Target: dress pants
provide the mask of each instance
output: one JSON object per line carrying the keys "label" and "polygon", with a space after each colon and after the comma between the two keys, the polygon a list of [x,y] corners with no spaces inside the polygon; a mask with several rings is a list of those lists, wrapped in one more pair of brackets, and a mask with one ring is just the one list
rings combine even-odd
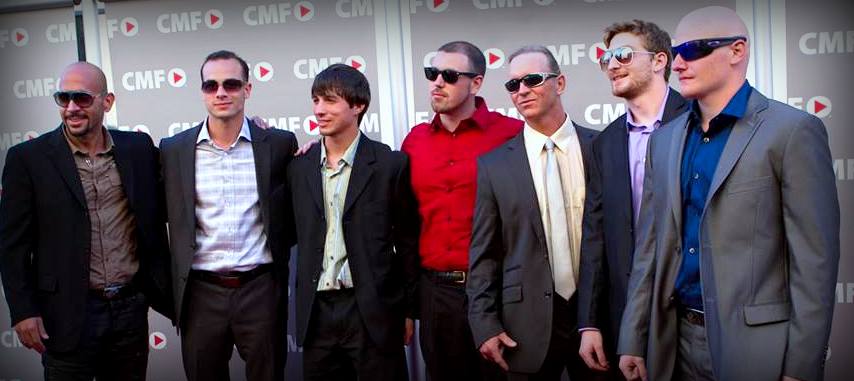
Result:
{"label": "dress pants", "polygon": [[465,291],[465,283],[458,283],[435,276],[429,271],[423,271],[419,283],[420,322],[419,339],[422,355],[425,362],[428,381],[501,381],[506,379],[505,372],[495,364],[481,357],[475,343],[467,318],[467,297]]}
{"label": "dress pants", "polygon": [[711,359],[704,326],[693,323],[683,316],[679,321],[678,336],[679,336],[676,368],[674,370],[674,380],[687,381],[714,381]]}
{"label": "dress pants", "polygon": [[554,292],[552,330],[549,347],[543,364],[538,372],[533,374],[510,372],[508,376],[508,381],[559,381],[563,373],[567,371],[570,381],[597,380],[608,380],[608,373],[590,370],[578,353],[580,344],[580,334],[577,329],[577,294],[573,295],[568,302]]}
{"label": "dress pants", "polygon": [[136,292],[129,296],[110,300],[104,300],[89,296],[87,303],[83,331],[77,348],[67,352],[57,352],[48,349],[42,356],[45,381],[88,381],[94,378],[100,381],[115,380],[145,380],[148,360],[148,306],[142,293]]}
{"label": "dress pants", "polygon": [[199,279],[191,275],[187,293],[184,320],[181,328],[182,352],[186,377],[191,381],[206,381],[229,380],[229,362],[235,345],[240,357],[246,362],[245,379],[251,381],[273,380],[280,381],[284,379],[286,355],[286,316],[287,298],[283,296],[282,288],[272,272],[267,272],[236,288],[226,287]]}
{"label": "dress pants", "polygon": [[400,337],[400,347],[389,352],[378,348],[369,336],[358,309],[353,288],[344,290],[324,291],[317,292],[315,299],[308,330],[303,347],[303,372],[305,381],[408,381],[408,376],[403,339]]}

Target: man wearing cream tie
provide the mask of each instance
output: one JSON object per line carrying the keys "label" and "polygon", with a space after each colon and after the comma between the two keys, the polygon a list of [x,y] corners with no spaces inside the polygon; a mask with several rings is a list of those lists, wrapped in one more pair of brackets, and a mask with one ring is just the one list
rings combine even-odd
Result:
{"label": "man wearing cream tie", "polygon": [[526,121],[523,131],[503,145],[478,159],[477,191],[467,289],[469,300],[469,321],[482,357],[495,362],[507,371],[509,380],[559,380],[565,368],[573,380],[597,379],[603,376],[588,369],[578,354],[579,336],[576,325],[577,299],[575,295],[579,264],[579,251],[586,176],[584,170],[595,131],[575,125],[565,113],[560,97],[566,87],[566,80],[552,54],[543,46],[528,46],[520,49],[508,58],[510,79],[505,84],[513,102]]}

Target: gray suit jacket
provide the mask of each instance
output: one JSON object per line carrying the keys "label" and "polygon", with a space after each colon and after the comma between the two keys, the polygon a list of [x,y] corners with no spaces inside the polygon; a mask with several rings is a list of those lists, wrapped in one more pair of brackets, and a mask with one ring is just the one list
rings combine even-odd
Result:
{"label": "gray suit jacket", "polygon": [[[518,347],[504,351],[504,355],[511,371],[529,373],[538,372],[545,359],[552,331],[553,281],[550,268],[544,230],[522,131],[515,138],[478,158],[477,187],[469,265],[469,277],[466,288],[469,300],[468,317],[476,345],[480,347],[488,339],[504,331],[517,342]],[[590,148],[597,131],[575,125],[582,151],[585,168],[590,160]]]}
{"label": "gray suit jacket", "polygon": [[[175,305],[176,323],[180,325],[183,314],[184,296],[193,258],[197,248],[195,231],[196,227],[195,200],[196,195],[195,176],[195,154],[196,140],[203,125],[201,124],[193,128],[161,141],[161,157],[167,204],[172,265],[172,289]],[[275,273],[285,291],[287,287],[289,249],[296,242],[292,232],[293,217],[290,209],[289,192],[286,182],[286,170],[298,145],[292,132],[274,129],[264,130],[249,122],[255,164],[262,221],[274,262]]]}
{"label": "gray suit jacket", "polygon": [[[824,358],[831,325],[839,254],[839,211],[834,172],[825,129],[820,119],[767,98],[754,89],[750,96],[745,116],[735,124],[715,172],[700,224],[700,265],[707,337],[716,379],[731,381],[779,380],[782,375],[808,380],[822,380]],[[675,284],[681,261],[682,200],[680,186],[680,166],[687,129],[688,112],[656,131],[650,139],[640,223],[640,240],[635,252],[626,308],[623,318],[618,353],[645,357],[650,380],[671,380],[674,370],[678,341]]]}

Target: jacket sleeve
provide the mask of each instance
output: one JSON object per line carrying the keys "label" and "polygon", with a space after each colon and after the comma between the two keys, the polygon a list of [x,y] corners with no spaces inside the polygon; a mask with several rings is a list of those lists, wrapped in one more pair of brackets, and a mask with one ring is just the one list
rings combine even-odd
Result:
{"label": "jacket sleeve", "polygon": [[490,178],[488,165],[484,164],[483,158],[478,158],[477,186],[472,235],[469,257],[469,272],[466,291],[469,300],[468,317],[476,345],[478,348],[488,339],[495,336],[504,331],[500,316],[501,306],[500,293],[502,285],[502,269],[504,256],[502,238],[502,223]]}
{"label": "jacket sleeve", "polygon": [[602,329],[597,314],[600,310],[602,299],[606,294],[603,287],[606,281],[604,272],[605,266],[605,258],[603,238],[602,181],[600,170],[598,164],[598,156],[593,145],[593,152],[592,159],[587,164],[588,181],[586,187],[586,194],[583,219],[578,291],[578,325],[579,329],[590,328]]}
{"label": "jacket sleeve", "polygon": [[36,272],[33,259],[36,236],[35,227],[34,189],[30,174],[25,165],[19,147],[12,147],[8,152],[2,176],[2,198],[0,198],[0,272],[7,302],[10,310],[11,322],[13,326],[22,320],[40,315],[35,298]]}
{"label": "jacket sleeve", "polygon": [[416,199],[412,190],[409,163],[405,154],[400,153],[401,163],[395,186],[396,203],[393,218],[393,229],[395,250],[402,263],[403,268],[406,300],[406,316],[413,319],[418,318],[418,311],[417,288],[420,265],[419,247],[420,221]]}

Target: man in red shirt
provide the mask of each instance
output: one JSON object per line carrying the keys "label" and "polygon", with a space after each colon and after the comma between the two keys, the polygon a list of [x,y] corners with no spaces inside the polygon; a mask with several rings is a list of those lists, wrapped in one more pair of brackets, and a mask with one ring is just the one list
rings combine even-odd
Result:
{"label": "man in red shirt", "polygon": [[419,283],[420,297],[420,343],[429,378],[433,380],[488,380],[505,379],[504,373],[497,366],[482,359],[477,350],[468,324],[465,286],[476,186],[476,158],[502,144],[519,133],[524,125],[522,121],[489,111],[484,100],[476,96],[483,82],[486,66],[483,52],[468,41],[454,41],[441,46],[424,73],[430,82],[431,105],[435,115],[431,122],[416,125],[404,140],[401,148],[410,158],[412,185],[419,204],[421,227],[419,250],[422,270]]}

